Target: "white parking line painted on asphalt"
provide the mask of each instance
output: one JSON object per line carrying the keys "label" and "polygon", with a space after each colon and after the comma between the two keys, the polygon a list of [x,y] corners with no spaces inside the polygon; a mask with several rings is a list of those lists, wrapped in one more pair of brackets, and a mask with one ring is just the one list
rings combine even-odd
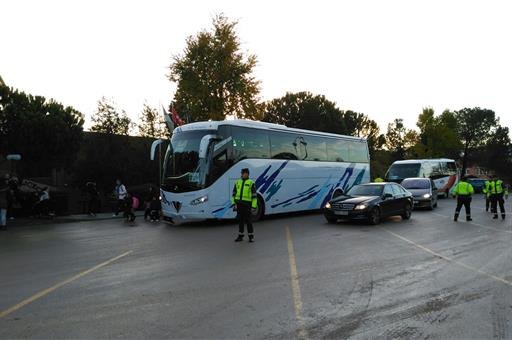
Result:
{"label": "white parking line painted on asphalt", "polygon": [[308,339],[308,335],[302,315],[303,306],[300,288],[299,281],[299,277],[297,269],[292,238],[290,230],[288,226],[286,226],[286,233],[287,239],[290,269],[291,281],[294,303],[295,314],[299,325],[299,334],[298,332],[299,339]]}
{"label": "white parking line painted on asphalt", "polygon": [[456,260],[449,257],[436,252],[428,248],[409,239],[391,231],[383,227],[382,228],[383,230],[399,239],[408,243],[430,254],[440,258],[464,268],[482,275],[512,287],[512,281],[507,280],[484,271]]}
{"label": "white parking line painted on asphalt", "polygon": [[72,277],[67,279],[48,288],[39,292],[34,295],[11,307],[5,310],[0,312],[0,319],[12,313],[33,302],[49,294],[59,288],[80,278],[107,265],[124,257],[134,252],[131,250],[126,252],[108,260],[97,265],[91,268],[81,272]]}
{"label": "white parking line painted on asphalt", "polygon": [[[460,220],[462,221],[458,223],[465,223],[469,224],[482,228],[490,230],[498,231],[510,234],[512,234],[512,231],[510,230],[506,230],[492,227],[483,225],[472,221],[466,221]],[[445,218],[453,218],[453,215],[452,217],[433,212],[432,214]]]}

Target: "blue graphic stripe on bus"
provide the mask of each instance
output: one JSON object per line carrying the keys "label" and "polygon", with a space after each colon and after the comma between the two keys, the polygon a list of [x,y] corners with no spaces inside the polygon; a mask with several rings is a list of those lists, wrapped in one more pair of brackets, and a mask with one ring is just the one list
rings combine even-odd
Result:
{"label": "blue graphic stripe on bus", "polygon": [[280,167],[273,172],[269,177],[266,177],[266,175],[272,166],[270,164],[261,175],[257,178],[256,182],[256,186],[259,192],[263,194],[270,186],[274,181],[279,174],[288,163],[290,161],[286,160],[288,161],[283,162]]}
{"label": "blue graphic stripe on bus", "polygon": [[321,188],[315,199],[312,201],[308,207],[308,209],[317,209],[320,207],[322,207],[321,202],[326,195],[326,193],[330,190],[331,186],[331,184],[330,186],[332,176],[330,174],[329,176],[325,182],[323,183]]}
{"label": "blue graphic stripe on bus", "polygon": [[281,179],[278,183],[276,182],[273,183],[267,191],[268,194],[265,200],[267,202],[276,194],[281,187],[282,183],[283,183],[283,179]]}
{"label": "blue graphic stripe on bus", "polygon": [[229,202],[227,203],[222,207],[213,211],[212,210],[212,214],[218,218],[220,218],[224,216],[228,210],[232,208],[232,206],[231,201],[227,201]]}
{"label": "blue graphic stripe on bus", "polygon": [[273,208],[280,206],[286,207],[292,204],[294,200],[299,200],[296,203],[302,202],[311,198],[315,196],[319,191],[314,191],[314,189],[319,185],[315,185],[304,191],[289,199],[279,203],[271,206]]}

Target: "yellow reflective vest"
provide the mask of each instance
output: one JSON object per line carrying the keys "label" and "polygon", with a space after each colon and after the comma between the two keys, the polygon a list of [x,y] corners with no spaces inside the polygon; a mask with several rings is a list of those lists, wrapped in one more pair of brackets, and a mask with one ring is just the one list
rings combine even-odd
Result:
{"label": "yellow reflective vest", "polygon": [[503,185],[503,181],[499,180],[492,180],[490,181],[486,181],[486,185],[485,192],[489,194],[490,195],[495,194],[499,194],[503,193],[508,194],[507,190],[505,189]]}
{"label": "yellow reflective vest", "polygon": [[468,196],[473,194],[474,192],[473,186],[470,183],[462,181],[458,181],[460,182],[454,187],[452,194],[454,196]]}
{"label": "yellow reflective vest", "polygon": [[384,179],[383,179],[379,177],[378,177],[374,179],[374,182],[378,182],[376,183],[380,182],[384,182]]}
{"label": "yellow reflective vest", "polygon": [[232,198],[231,200],[232,204],[242,201],[246,202],[250,202],[252,208],[257,208],[257,198],[256,187],[254,181],[250,179],[245,180],[243,179],[238,179],[235,183],[233,190]]}

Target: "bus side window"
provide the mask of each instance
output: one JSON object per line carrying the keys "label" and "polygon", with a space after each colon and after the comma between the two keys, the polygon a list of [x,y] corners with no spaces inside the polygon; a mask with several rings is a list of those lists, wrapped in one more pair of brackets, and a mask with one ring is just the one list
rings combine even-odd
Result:
{"label": "bus side window", "polygon": [[288,133],[270,132],[271,148],[271,158],[275,159],[279,159],[298,160],[300,155],[305,153],[307,143],[296,134]]}
{"label": "bus side window", "polygon": [[211,167],[207,177],[207,185],[211,185],[212,184],[229,169],[231,165],[229,161],[228,160],[227,154],[227,150],[224,150],[223,152],[213,158],[211,165]]}
{"label": "bus side window", "polygon": [[328,161],[339,162],[349,161],[349,153],[348,142],[347,140],[333,139],[328,139],[327,150],[327,155]]}

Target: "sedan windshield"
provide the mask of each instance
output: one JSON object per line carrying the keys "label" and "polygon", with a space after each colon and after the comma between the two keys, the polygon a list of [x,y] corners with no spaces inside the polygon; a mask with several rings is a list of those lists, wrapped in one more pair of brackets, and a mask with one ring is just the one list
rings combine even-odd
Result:
{"label": "sedan windshield", "polygon": [[380,196],[382,193],[384,185],[356,185],[349,190],[347,194],[351,196]]}
{"label": "sedan windshield", "polygon": [[416,179],[405,179],[401,184],[404,188],[409,189],[429,189],[430,187],[430,183],[428,180]]}

